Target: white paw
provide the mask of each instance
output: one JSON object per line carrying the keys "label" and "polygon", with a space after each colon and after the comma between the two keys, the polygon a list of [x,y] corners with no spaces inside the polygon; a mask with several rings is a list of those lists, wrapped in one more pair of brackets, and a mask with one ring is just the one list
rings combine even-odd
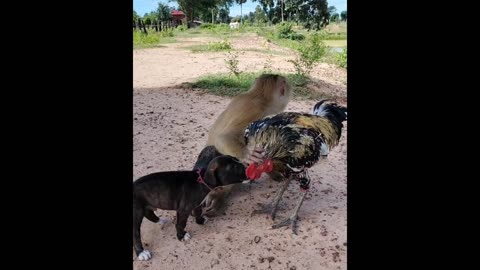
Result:
{"label": "white paw", "polygon": [[138,260],[143,261],[149,260],[151,257],[151,253],[147,250],[143,250],[138,256]]}
{"label": "white paw", "polygon": [[190,239],[191,239],[191,237],[189,233],[185,233],[184,237],[183,238],[184,241],[186,241]]}
{"label": "white paw", "polygon": [[160,217],[158,222],[157,223],[161,225],[167,224],[166,223],[170,220],[168,218]]}
{"label": "white paw", "polygon": [[204,220],[203,225],[207,223],[208,221],[208,217],[204,216],[203,215]]}

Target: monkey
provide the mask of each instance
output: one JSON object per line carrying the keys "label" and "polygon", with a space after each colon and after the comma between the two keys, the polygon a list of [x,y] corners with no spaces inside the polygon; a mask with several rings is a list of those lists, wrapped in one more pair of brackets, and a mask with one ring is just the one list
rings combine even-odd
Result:
{"label": "monkey", "polygon": [[246,149],[244,137],[244,132],[248,124],[269,115],[280,113],[284,110],[291,99],[292,95],[292,90],[286,78],[280,75],[270,74],[263,74],[257,78],[249,90],[233,98],[225,110],[219,116],[214,123],[209,132],[207,142],[207,146],[214,146],[219,153],[233,156],[246,164],[252,161],[259,161],[254,158],[261,156],[250,149]]}
{"label": "monkey", "polygon": [[[220,155],[229,155],[235,157],[246,166],[253,162],[260,162],[263,155],[263,149],[253,146],[248,150],[245,144],[244,135],[245,130],[249,123],[269,115],[280,113],[285,109],[292,97],[292,90],[290,85],[284,76],[273,74],[263,74],[256,79],[248,91],[233,98],[227,107],[218,117],[210,129],[207,140],[206,146],[200,153],[194,166],[194,170],[199,169],[206,168],[212,159]],[[233,187],[227,187],[216,190],[207,196],[202,204],[207,204],[204,213],[210,213],[215,211],[225,202],[225,198],[231,191]],[[280,174],[272,173],[268,175],[273,179],[282,177]]]}
{"label": "monkey", "polygon": [[200,205],[205,207],[202,211],[202,216],[211,214],[213,212],[218,211],[218,210],[222,204],[223,206],[225,197],[227,196],[232,189],[234,185],[232,184],[230,185],[224,186],[220,186],[215,188],[208,194],[207,195],[201,203]]}

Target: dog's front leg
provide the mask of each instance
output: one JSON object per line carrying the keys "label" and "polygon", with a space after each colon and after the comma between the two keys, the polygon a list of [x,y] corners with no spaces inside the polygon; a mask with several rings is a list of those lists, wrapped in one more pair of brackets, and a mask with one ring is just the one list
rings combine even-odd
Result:
{"label": "dog's front leg", "polygon": [[196,219],[196,223],[202,225],[204,225],[208,220],[208,218],[201,215],[203,214],[202,208],[201,206],[197,206],[199,207],[195,208],[193,212]]}
{"label": "dog's front leg", "polygon": [[183,240],[188,240],[192,237],[183,229],[185,229],[188,218],[191,211],[181,211],[183,212],[177,211],[177,221],[176,226],[177,236],[178,240],[182,241]]}

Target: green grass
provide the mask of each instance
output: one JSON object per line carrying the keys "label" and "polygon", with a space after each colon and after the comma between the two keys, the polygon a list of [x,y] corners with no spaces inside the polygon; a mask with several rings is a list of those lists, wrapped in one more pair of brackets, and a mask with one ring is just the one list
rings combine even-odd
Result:
{"label": "green grass", "polygon": [[[189,86],[202,89],[208,92],[216,95],[232,97],[247,91],[253,84],[255,79],[263,73],[258,72],[253,73],[241,73],[238,77],[228,74],[214,74],[201,77],[193,83],[189,84]],[[308,86],[311,81],[311,79],[307,77],[301,77],[294,74],[280,74],[286,77],[293,89],[293,97],[297,99],[318,99],[326,97],[321,93],[311,90]]]}
{"label": "green grass", "polygon": [[230,43],[225,38],[225,40],[217,42],[210,42],[206,44],[195,45],[184,47],[185,48],[190,50],[195,53],[200,52],[210,52],[227,51],[232,49],[232,47]]}
{"label": "green grass", "polygon": [[183,48],[191,51],[195,53],[206,52],[210,51],[209,46],[205,44],[201,44],[199,45],[195,45],[187,46],[183,47]]}
{"label": "green grass", "polygon": [[345,22],[339,22],[337,23],[330,23],[326,28],[326,30],[330,33],[346,33],[347,31],[347,23]]}
{"label": "green grass", "polygon": [[344,50],[344,51],[336,55],[336,62],[340,67],[347,68],[347,49]]}
{"label": "green grass", "polygon": [[133,34],[133,48],[136,49],[149,48],[156,47],[160,47],[160,44],[171,43],[175,42],[175,38],[171,36],[165,36],[165,34],[154,32],[150,32],[146,35],[143,33],[139,31],[134,31]]}
{"label": "green grass", "polygon": [[[327,26],[326,30],[326,34],[322,36],[322,39],[325,44],[330,47],[347,47],[347,41],[346,24],[339,23],[341,24],[336,24]],[[279,25],[275,26],[261,27],[250,27],[251,31],[257,32],[255,33],[266,38],[270,41],[279,46],[290,48],[296,50],[300,47],[300,45],[303,41],[294,40],[286,39],[278,39],[277,33]],[[312,35],[316,31],[309,31],[301,26],[293,26],[292,29],[296,32],[304,35],[308,40],[308,36]]]}
{"label": "green grass", "polygon": [[324,40],[325,45],[329,47],[347,47],[347,40]]}
{"label": "green grass", "polygon": [[285,52],[274,50],[255,48],[244,48],[246,49],[242,49],[242,51],[249,51],[256,52],[264,54],[269,54],[283,56],[285,55]]}
{"label": "green grass", "polygon": [[[286,39],[279,39],[276,34],[276,30],[275,27],[265,27],[256,29],[257,34],[266,38],[271,42],[277,45],[282,47],[286,47],[297,51],[308,38],[308,36],[312,35],[315,31],[308,32],[307,30],[300,27],[292,27],[295,31],[303,34],[306,36],[306,40],[301,41]],[[347,47],[346,33],[338,32],[325,35],[327,36],[322,36],[322,41],[327,47],[334,48],[336,47],[345,48]],[[344,67],[346,66],[343,64],[339,63],[339,53],[331,50],[327,50],[326,54],[322,57],[321,62],[339,65],[339,66]],[[329,39],[335,37],[342,37],[342,34],[345,39],[340,38],[338,39]]]}
{"label": "green grass", "polygon": [[192,84],[193,87],[201,88],[213,94],[221,96],[227,96],[231,97],[239,94],[248,90],[258,75],[257,73],[241,73],[238,77],[228,74],[218,74],[208,75],[200,77],[197,81]]}
{"label": "green grass", "polygon": [[346,32],[345,34],[334,34],[330,33],[323,37],[323,40],[346,40],[347,38]]}
{"label": "green grass", "polygon": [[228,24],[225,28],[225,25],[219,24],[214,25],[208,24],[206,25],[209,25],[205,27],[201,27],[186,29],[184,31],[178,30],[175,31],[175,34],[179,37],[183,37],[188,38],[193,36],[196,37],[219,37],[223,38],[227,37],[238,36],[238,32],[229,29]]}

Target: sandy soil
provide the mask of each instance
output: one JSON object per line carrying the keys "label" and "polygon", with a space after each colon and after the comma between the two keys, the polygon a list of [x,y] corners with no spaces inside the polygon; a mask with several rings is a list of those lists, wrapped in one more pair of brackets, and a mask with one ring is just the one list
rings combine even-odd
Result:
{"label": "sandy soil", "polygon": [[[144,219],[142,226],[142,240],[144,247],[152,252],[152,259],[146,262],[138,261],[134,254],[133,269],[147,269],[152,270],[169,269],[346,269],[346,145],[347,125],[339,145],[331,153],[327,161],[311,168],[312,187],[300,211],[299,232],[297,236],[292,235],[290,228],[270,229],[273,222],[264,215],[250,215],[257,203],[269,203],[280,184],[264,177],[254,184],[242,186],[231,194],[228,205],[223,214],[210,219],[206,225],[197,225],[192,217],[188,220],[186,229],[193,238],[185,243],[176,239],[174,223],[175,212],[158,210],[157,215],[168,218],[170,222],[161,226]],[[194,54],[181,47],[208,41],[206,38],[192,38],[179,43],[165,45],[159,48],[134,50],[134,179],[156,171],[191,169],[198,154],[204,146],[209,128],[228,103],[229,99],[208,94],[192,89],[183,89],[177,85],[183,82],[191,82],[200,75],[227,71],[223,61],[223,53],[210,53]],[[240,60],[240,69],[252,71],[262,69],[266,55],[248,48],[260,48],[265,41],[261,38],[250,34],[232,42],[234,47],[245,51]],[[330,91],[344,97],[346,93],[346,71],[330,65],[320,64],[311,75],[322,83],[318,91]],[[289,215],[300,195],[298,183],[293,181],[281,200],[287,209],[279,211],[276,222]],[[272,58],[277,71],[293,71],[293,67],[286,60],[293,58],[293,51],[270,45],[272,50],[280,52]],[[287,111],[309,112],[316,101],[293,101],[287,106]],[[257,236],[261,238],[257,244],[254,240]]]}

